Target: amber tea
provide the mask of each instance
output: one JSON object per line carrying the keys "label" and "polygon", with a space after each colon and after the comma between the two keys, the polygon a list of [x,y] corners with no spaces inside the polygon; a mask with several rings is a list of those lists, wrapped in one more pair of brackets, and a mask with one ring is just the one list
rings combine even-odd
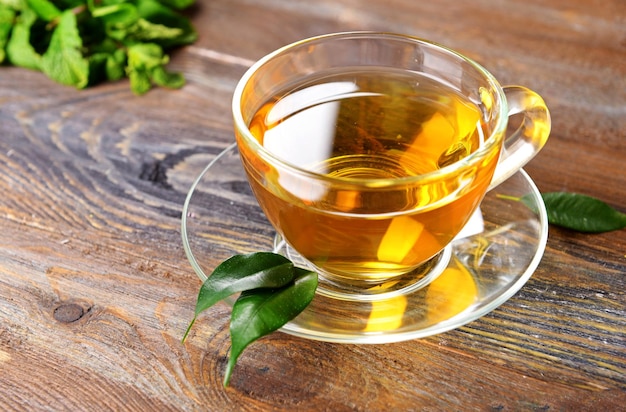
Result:
{"label": "amber tea", "polygon": [[480,148],[485,137],[491,133],[484,124],[480,107],[450,86],[417,72],[374,68],[327,72],[278,92],[259,108],[249,123],[249,131],[269,153],[286,163],[322,176],[322,180],[314,181],[301,174],[254,158],[242,149],[242,158],[254,192],[267,217],[290,245],[323,273],[333,276],[370,281],[380,281],[412,270],[438,253],[459,232],[481,200],[492,177],[498,158],[499,150],[490,152],[479,165],[462,166],[459,173],[437,176],[437,171],[459,162]]}

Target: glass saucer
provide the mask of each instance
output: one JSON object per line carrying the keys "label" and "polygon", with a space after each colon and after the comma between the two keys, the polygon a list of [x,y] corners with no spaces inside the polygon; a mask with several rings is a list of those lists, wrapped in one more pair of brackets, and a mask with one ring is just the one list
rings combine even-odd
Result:
{"label": "glass saucer", "polygon": [[[304,312],[280,330],[286,333],[306,338],[339,343],[387,343],[420,338],[457,328],[490,312],[511,297],[527,282],[542,258],[547,240],[548,228],[545,206],[538,190],[527,174],[522,170],[487,194],[480,207],[461,234],[450,244],[451,255],[441,273],[427,285],[405,294],[375,301],[360,301],[339,299],[319,292]],[[285,253],[281,243],[274,249],[275,233],[257,203],[249,187],[239,159],[237,148],[234,143],[212,160],[192,185],[184,205],[182,220],[182,236],[185,252],[194,270],[203,282],[220,262],[235,254],[267,250]]]}

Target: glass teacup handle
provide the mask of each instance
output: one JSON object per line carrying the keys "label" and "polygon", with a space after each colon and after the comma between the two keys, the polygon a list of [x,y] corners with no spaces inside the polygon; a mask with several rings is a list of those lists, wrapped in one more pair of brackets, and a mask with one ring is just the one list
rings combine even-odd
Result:
{"label": "glass teacup handle", "polygon": [[508,104],[508,118],[517,114],[522,114],[523,118],[518,128],[512,133],[505,137],[500,158],[490,185],[489,190],[494,188],[517,172],[539,152],[547,141],[550,132],[551,122],[549,111],[543,99],[536,93],[531,90],[521,86],[504,86],[503,88]]}

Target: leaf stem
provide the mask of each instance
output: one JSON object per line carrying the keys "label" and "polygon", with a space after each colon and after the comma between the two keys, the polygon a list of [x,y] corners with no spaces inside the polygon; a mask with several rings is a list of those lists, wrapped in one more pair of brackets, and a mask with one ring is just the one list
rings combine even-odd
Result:
{"label": "leaf stem", "polygon": [[189,333],[197,318],[194,316],[187,328],[184,335],[181,340],[181,343],[184,343]]}
{"label": "leaf stem", "polygon": [[496,197],[500,199],[516,201],[520,201],[523,199],[520,197],[513,196],[509,195],[501,194],[496,194]]}
{"label": "leaf stem", "polygon": [[[83,12],[87,10],[87,6],[84,4],[82,4],[70,9],[71,13],[77,16],[81,14]],[[48,22],[48,23],[45,27],[46,30],[50,31],[54,29],[59,23],[61,16],[59,16]]]}

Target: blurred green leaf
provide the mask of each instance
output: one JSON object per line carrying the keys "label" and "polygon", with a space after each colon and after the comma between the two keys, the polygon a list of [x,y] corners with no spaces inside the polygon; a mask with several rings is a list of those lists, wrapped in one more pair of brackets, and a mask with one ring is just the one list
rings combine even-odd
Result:
{"label": "blurred green leaf", "polygon": [[154,84],[165,87],[172,88],[179,88],[185,85],[185,79],[183,75],[179,73],[173,73],[166,70],[164,66],[158,66],[153,69],[151,73],[151,78]]}
{"label": "blurred green leaf", "polygon": [[25,0],[30,7],[37,15],[38,17],[47,22],[49,22],[59,17],[62,12],[51,2],[47,0]]}
{"label": "blurred green leaf", "polygon": [[155,0],[137,0],[137,9],[140,16],[150,23],[180,30],[179,34],[175,36],[168,36],[160,38],[156,41],[165,49],[192,43],[197,39],[197,34],[190,21],[186,18]]}
{"label": "blurred green leaf", "polygon": [[146,93],[154,85],[163,86],[173,88],[182,87],[185,83],[182,75],[166,72],[165,65],[169,62],[169,58],[158,44],[152,43],[141,43],[133,45],[128,48],[128,65],[126,69],[127,75],[129,76],[133,92],[139,95]]}
{"label": "blurred green leaf", "polygon": [[131,89],[135,94],[140,95],[149,91],[152,86],[152,82],[150,76],[151,71],[158,66],[166,64],[168,60],[159,45],[150,43],[148,44],[139,43],[128,47],[128,64],[126,71],[131,83]]}
{"label": "blurred green leaf", "polygon": [[0,0],[0,8],[5,7],[3,8],[11,9],[15,11],[20,11],[27,7],[26,1],[24,0]]}
{"label": "blurred green leaf", "polygon": [[159,0],[159,3],[170,7],[176,9],[181,10],[186,8],[190,6],[194,3],[194,0]]}
{"label": "blurred green leaf", "polygon": [[127,73],[130,81],[131,89],[136,95],[142,95],[148,92],[152,87],[152,83],[149,76],[147,72],[134,70]]}
{"label": "blurred green leaf", "polygon": [[106,76],[108,80],[118,80],[124,77],[125,71],[124,67],[126,63],[126,53],[121,49],[117,49],[112,53],[107,56],[106,65]]}
{"label": "blurred green leaf", "polygon": [[159,24],[152,23],[143,18],[139,18],[132,27],[127,28],[127,35],[128,37],[137,41],[148,42],[160,42],[177,38],[183,35],[183,31],[179,28],[174,28]]}
{"label": "blurred green leaf", "polygon": [[135,5],[130,3],[122,3],[101,7],[94,7],[92,10],[92,16],[101,19],[103,22],[114,25],[119,25],[128,26],[135,23],[139,17]]}
{"label": "blurred green leaf", "polygon": [[89,63],[83,56],[81,52],[82,45],[82,41],[78,31],[76,17],[70,10],[66,10],[61,16],[52,36],[49,47],[42,57],[41,66],[42,71],[47,74],[50,78],[62,84],[71,85],[79,88],[83,88],[87,86],[89,79]]}
{"label": "blurred green leaf", "polygon": [[12,34],[6,46],[6,52],[9,60],[13,65],[36,70],[41,70],[41,56],[30,43],[31,28],[37,20],[37,15],[30,9],[24,9],[16,19],[16,23],[12,30]]}
{"label": "blurred green leaf", "polygon": [[143,94],[156,85],[174,88],[182,87],[185,82],[182,74],[169,72],[166,67],[169,61],[166,51],[173,47],[191,43],[197,39],[197,35],[189,19],[173,9],[190,6],[194,0],[161,2],[154,0],[0,0],[0,63],[5,62],[18,66],[41,71],[57,82],[81,88],[104,81],[121,79],[125,74],[130,78],[131,88],[136,94]]}
{"label": "blurred green leaf", "polygon": [[8,42],[9,38],[16,16],[16,11],[10,7],[0,4],[0,64],[5,60],[6,56],[5,48]]}

